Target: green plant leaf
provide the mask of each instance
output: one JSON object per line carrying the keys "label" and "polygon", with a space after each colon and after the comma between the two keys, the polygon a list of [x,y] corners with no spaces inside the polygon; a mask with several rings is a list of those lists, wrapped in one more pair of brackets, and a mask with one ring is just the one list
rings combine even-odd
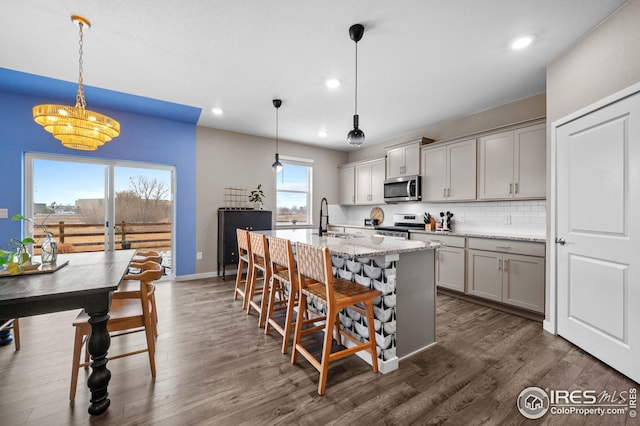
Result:
{"label": "green plant leaf", "polygon": [[21,214],[15,214],[12,218],[11,220],[15,221],[19,220],[23,220],[24,218],[25,217]]}
{"label": "green plant leaf", "polygon": [[24,269],[21,264],[13,262],[15,263],[12,263],[8,264],[7,268],[7,272],[12,275],[16,275],[21,274],[24,270]]}
{"label": "green plant leaf", "polygon": [[26,237],[28,238],[24,238],[21,242],[23,245],[27,244],[31,244],[36,242],[32,239],[34,238]]}

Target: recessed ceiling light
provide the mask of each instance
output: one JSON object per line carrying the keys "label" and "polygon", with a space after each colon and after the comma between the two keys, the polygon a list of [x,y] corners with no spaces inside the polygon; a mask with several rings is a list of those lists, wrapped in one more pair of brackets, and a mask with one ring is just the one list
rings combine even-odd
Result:
{"label": "recessed ceiling light", "polygon": [[328,88],[334,89],[340,87],[341,83],[337,78],[331,78],[326,80],[326,84]]}
{"label": "recessed ceiling light", "polygon": [[318,136],[322,138],[324,138],[328,136],[328,132],[326,130],[322,130],[318,132]]}
{"label": "recessed ceiling light", "polygon": [[224,111],[222,109],[218,108],[213,108],[212,110],[213,114],[218,115],[222,115]]}
{"label": "recessed ceiling light", "polygon": [[534,37],[530,36],[524,36],[515,40],[511,45],[512,49],[519,50],[528,47],[532,42]]}

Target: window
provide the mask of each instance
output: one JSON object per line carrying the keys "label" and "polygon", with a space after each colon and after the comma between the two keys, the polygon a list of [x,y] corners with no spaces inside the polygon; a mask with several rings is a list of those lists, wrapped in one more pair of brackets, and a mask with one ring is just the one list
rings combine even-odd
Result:
{"label": "window", "polygon": [[282,157],[280,158],[283,165],[282,171],[278,172],[276,180],[277,196],[277,202],[276,225],[311,225],[311,202],[312,161]]}

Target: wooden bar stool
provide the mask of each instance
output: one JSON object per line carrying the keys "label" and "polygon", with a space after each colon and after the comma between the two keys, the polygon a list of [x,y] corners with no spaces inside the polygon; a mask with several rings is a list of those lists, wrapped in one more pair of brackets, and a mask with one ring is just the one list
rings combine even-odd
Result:
{"label": "wooden bar stool", "polygon": [[[292,357],[290,362],[295,363],[298,353],[302,354],[320,373],[318,388],[318,394],[322,396],[325,392],[329,363],[360,351],[366,350],[371,356],[373,371],[378,373],[378,363],[375,339],[375,331],[373,309],[373,302],[376,297],[381,296],[381,292],[341,278],[334,278],[332,274],[331,259],[329,249],[325,247],[321,248],[297,242],[296,247],[298,261],[299,307],[296,321]],[[367,317],[369,341],[363,343],[358,339],[347,332],[341,333],[338,315],[341,309],[347,307]],[[314,332],[324,329],[324,338],[321,361],[317,361],[313,355],[301,344],[301,336]],[[304,319],[308,298],[319,301],[325,305],[327,317]],[[331,353],[334,327],[336,332],[338,343],[342,344],[342,337],[350,340],[354,346]],[[315,324],[315,326],[303,329],[304,325]],[[317,325],[320,319],[324,319],[324,325]]]}
{"label": "wooden bar stool", "polygon": [[[234,300],[237,300],[239,294],[242,298],[242,308],[244,311],[247,307],[247,300],[246,296],[249,288],[249,284],[251,280],[251,276],[253,265],[249,232],[248,230],[236,228],[238,252],[238,263],[234,295]],[[247,272],[246,279],[242,281],[242,272],[245,265],[247,266]]]}
{"label": "wooden bar stool", "polygon": [[[282,348],[281,350],[283,354],[287,352],[288,342],[292,327],[295,323],[294,311],[294,307],[297,306],[298,294],[297,273],[295,269],[295,261],[290,240],[274,237],[269,238],[269,254],[271,262],[272,278],[269,284],[269,299],[266,315],[265,334],[268,334],[271,326],[280,334],[283,336]],[[283,328],[273,317],[273,312],[286,311],[285,322]],[[285,287],[288,287],[288,295],[285,288]],[[277,293],[278,299],[275,298]]]}
{"label": "wooden bar stool", "polygon": [[[250,232],[249,237],[251,249],[252,266],[251,278],[247,298],[247,314],[250,314],[252,307],[260,312],[258,326],[262,327],[266,315],[268,292],[269,286],[268,284],[271,277],[271,266],[269,248],[266,235],[265,234]],[[258,274],[262,274],[261,285],[258,284]],[[261,296],[259,301],[254,300],[256,296]]]}

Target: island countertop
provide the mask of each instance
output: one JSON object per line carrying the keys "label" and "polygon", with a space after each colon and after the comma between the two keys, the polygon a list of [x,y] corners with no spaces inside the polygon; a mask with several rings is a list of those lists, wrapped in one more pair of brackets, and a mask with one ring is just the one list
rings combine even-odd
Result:
{"label": "island countertop", "polygon": [[317,231],[306,229],[285,229],[281,230],[253,231],[263,233],[267,235],[290,240],[293,243],[301,242],[319,247],[328,247],[332,254],[353,258],[383,256],[391,254],[396,254],[428,250],[433,249],[438,247],[427,242],[395,239],[387,237],[374,236],[376,237],[350,235],[346,237],[341,237],[345,234],[338,234],[331,232],[321,237],[317,235]]}

